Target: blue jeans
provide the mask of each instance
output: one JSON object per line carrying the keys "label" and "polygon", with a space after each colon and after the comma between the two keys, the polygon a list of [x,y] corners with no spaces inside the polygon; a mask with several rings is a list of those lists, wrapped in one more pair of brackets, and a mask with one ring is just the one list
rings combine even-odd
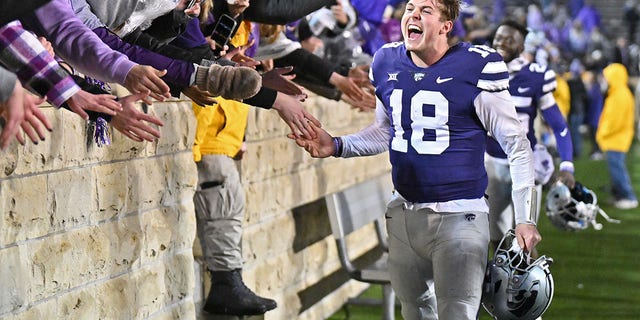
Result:
{"label": "blue jeans", "polygon": [[628,172],[625,163],[626,153],[614,151],[606,151],[606,157],[612,184],[612,193],[615,199],[623,199],[638,200],[634,192]]}

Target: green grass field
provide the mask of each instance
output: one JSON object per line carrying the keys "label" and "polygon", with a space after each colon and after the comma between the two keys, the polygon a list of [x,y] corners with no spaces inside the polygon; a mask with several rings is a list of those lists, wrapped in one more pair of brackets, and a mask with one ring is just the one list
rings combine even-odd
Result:
{"label": "green grass field", "polygon": [[[597,194],[600,207],[612,218],[622,220],[621,224],[607,223],[600,215],[597,220],[603,224],[603,230],[597,231],[592,228],[578,232],[563,232],[552,226],[542,210],[538,226],[544,240],[538,246],[539,252],[553,258],[554,262],[551,268],[555,283],[555,293],[552,304],[542,318],[556,320],[607,320],[640,319],[640,209],[626,210],[617,210],[608,203],[609,195],[609,176],[605,161],[591,161],[585,156],[575,160],[577,180],[582,183]],[[627,157],[627,164],[637,196],[640,191],[640,148],[636,143]],[[381,309],[377,307],[348,306],[351,320],[368,320],[381,318]],[[368,297],[381,296],[379,286],[372,286],[364,295]],[[343,309],[328,319],[334,320],[347,319],[347,312]],[[482,309],[481,320],[491,319]],[[398,306],[396,319],[401,319]],[[589,149],[589,145],[585,145],[585,150]]]}

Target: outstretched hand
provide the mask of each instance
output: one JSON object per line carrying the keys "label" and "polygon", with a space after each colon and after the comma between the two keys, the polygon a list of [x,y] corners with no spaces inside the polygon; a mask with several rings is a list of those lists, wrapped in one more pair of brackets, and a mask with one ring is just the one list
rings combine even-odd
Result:
{"label": "outstretched hand", "polygon": [[[171,96],[169,86],[160,78],[167,74],[167,70],[158,70],[150,66],[136,65],[129,72],[126,77],[124,85],[131,93],[136,93],[150,91],[150,96],[155,99],[163,102],[165,98],[170,98]],[[148,104],[152,104],[152,102],[147,96],[143,101]]]}
{"label": "outstretched hand", "polygon": [[335,147],[332,136],[328,134],[325,130],[317,126],[313,123],[308,124],[314,132],[312,136],[307,135],[297,136],[291,133],[286,136],[289,138],[295,140],[296,144],[304,149],[314,158],[325,158],[331,156],[335,153]]}
{"label": "outstretched hand", "polygon": [[[0,103],[0,117],[4,118],[5,120],[4,126],[0,135],[0,148],[3,150],[7,148],[13,137],[18,137],[20,126],[25,117],[25,113],[23,103],[23,89],[19,81],[16,81],[13,92],[9,98],[5,103]],[[23,140],[20,144],[24,144]]]}
{"label": "outstretched hand", "polygon": [[341,99],[349,104],[354,108],[359,110],[361,112],[371,112],[375,110],[376,106],[376,99],[374,94],[369,92],[368,90],[364,90],[364,94],[362,100],[352,100],[348,95],[342,95]]}
{"label": "outstretched hand", "polygon": [[40,109],[38,105],[44,102],[44,99],[33,95],[24,90],[20,83],[17,81],[11,96],[4,104],[0,104],[0,117],[5,118],[5,124],[0,135],[0,148],[4,150],[11,143],[13,136],[20,144],[25,145],[25,140],[20,131],[21,127],[28,137],[36,144],[41,140],[45,140],[45,133],[41,125],[42,124],[48,131],[52,131],[52,125],[48,119]]}
{"label": "outstretched hand", "polygon": [[116,111],[121,111],[122,107],[120,103],[115,100],[115,96],[107,94],[94,94],[81,90],[80,90],[66,101],[71,111],[77,114],[85,120],[89,120],[89,117],[85,110],[89,110],[115,116]]}
{"label": "outstretched hand", "polygon": [[370,66],[368,65],[359,65],[354,67],[349,70],[348,77],[354,81],[358,86],[362,87],[366,87],[370,85],[371,85],[369,77],[369,70]]}
{"label": "outstretched hand", "polygon": [[365,93],[351,78],[343,76],[339,74],[334,72],[331,76],[329,82],[333,85],[337,87],[340,91],[350,99],[354,101],[360,101],[364,99]]}
{"label": "outstretched hand", "polygon": [[263,86],[283,93],[289,95],[296,97],[298,100],[303,101],[308,97],[304,89],[292,81],[295,77],[295,75],[285,75],[293,70],[292,66],[287,67],[275,68],[262,74],[262,80]]}
{"label": "outstretched hand", "polygon": [[280,92],[278,92],[272,108],[276,110],[283,121],[285,121],[292,131],[292,134],[297,137],[303,135],[309,137],[315,136],[315,133],[311,126],[312,123],[319,127],[321,124],[314,116],[305,110],[300,101],[293,97]]}
{"label": "outstretched hand", "polygon": [[201,106],[212,105],[218,103],[211,95],[208,91],[203,90],[199,89],[196,85],[183,89],[182,92],[184,94],[197,104]]}
{"label": "outstretched hand", "polygon": [[[52,131],[52,126],[49,120],[38,106],[44,102],[44,99],[36,96],[25,91],[23,99],[24,113],[24,119],[22,122],[21,127],[33,143],[37,144],[41,140],[45,140],[45,133],[40,123],[49,131]],[[23,138],[18,134],[17,138],[20,143],[24,144]]]}
{"label": "outstretched hand", "polygon": [[137,93],[120,99],[124,110],[112,117],[111,123],[114,128],[132,140],[139,142],[145,140],[150,142],[154,141],[154,138],[160,138],[160,132],[156,129],[144,123],[144,121],[160,126],[163,126],[163,122],[159,119],[153,116],[147,114],[139,110],[136,105],[136,101],[146,98],[150,92],[144,92],[142,93]]}

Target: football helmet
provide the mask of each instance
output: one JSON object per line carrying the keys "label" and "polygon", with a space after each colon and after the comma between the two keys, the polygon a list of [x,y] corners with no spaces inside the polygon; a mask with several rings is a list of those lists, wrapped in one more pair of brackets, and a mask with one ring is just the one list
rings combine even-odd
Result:
{"label": "football helmet", "polygon": [[576,182],[574,189],[569,189],[566,185],[559,181],[556,181],[547,193],[546,202],[546,214],[553,225],[561,230],[570,231],[578,231],[586,229],[591,225],[597,230],[602,230],[602,225],[595,220],[598,214],[602,215],[608,222],[619,223],[619,220],[612,219],[597,205],[597,197],[594,192],[578,182]]}
{"label": "football helmet", "polygon": [[534,260],[519,247],[514,230],[509,230],[502,239],[496,251],[493,259],[489,261],[487,268],[483,287],[482,304],[485,309],[494,319],[501,320],[532,320],[541,316],[547,309],[552,301],[554,290],[554,282],[549,267],[553,259],[542,256]]}

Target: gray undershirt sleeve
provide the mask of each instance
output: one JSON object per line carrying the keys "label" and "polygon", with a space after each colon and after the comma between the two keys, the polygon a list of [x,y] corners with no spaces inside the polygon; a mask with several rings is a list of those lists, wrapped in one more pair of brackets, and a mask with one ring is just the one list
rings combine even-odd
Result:
{"label": "gray undershirt sleeve", "polygon": [[390,124],[389,117],[386,112],[383,104],[378,100],[377,100],[375,121],[372,124],[358,132],[353,134],[341,137],[343,144],[343,152],[339,156],[346,158],[360,156],[367,156],[382,153],[388,150],[390,138]]}
{"label": "gray undershirt sleeve", "polygon": [[14,90],[17,79],[15,74],[0,66],[0,103],[5,103],[10,97]]}

